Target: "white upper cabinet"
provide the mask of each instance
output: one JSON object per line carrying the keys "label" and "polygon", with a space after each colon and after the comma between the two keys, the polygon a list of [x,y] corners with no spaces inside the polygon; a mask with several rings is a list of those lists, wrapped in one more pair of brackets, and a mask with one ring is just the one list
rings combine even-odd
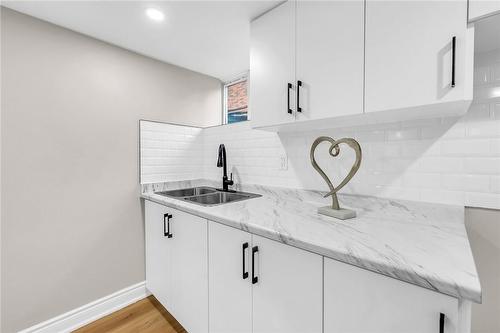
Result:
{"label": "white upper cabinet", "polygon": [[365,113],[371,113],[380,111],[410,109],[394,114],[405,118],[419,117],[419,113],[431,109],[434,115],[438,115],[442,112],[458,113],[465,112],[472,98],[473,40],[468,36],[467,23],[467,0],[443,1],[385,1],[367,0],[366,5],[365,76]]}
{"label": "white upper cabinet", "polygon": [[459,307],[457,299],[381,275],[330,259],[325,258],[324,265],[324,333],[367,333],[463,333],[469,331],[459,323]]}
{"label": "white upper cabinet", "polygon": [[294,120],[294,89],[292,85],[295,78],[295,3],[290,1],[281,5],[252,22],[251,31],[250,72],[250,101],[252,125],[257,127],[283,124]]}
{"label": "white upper cabinet", "polygon": [[300,110],[296,108],[296,116],[299,121],[315,119],[323,119],[335,116],[362,114],[363,110],[363,77],[364,55],[364,1],[298,1],[296,16],[296,75],[295,86],[301,80],[302,86],[298,87],[299,104]]}
{"label": "white upper cabinet", "polygon": [[469,21],[474,21],[493,15],[500,13],[500,0],[468,0],[468,15]]}
{"label": "white upper cabinet", "polygon": [[364,1],[293,1],[289,0],[251,23],[250,82],[250,113],[253,127],[277,131],[291,129],[314,129],[423,118],[428,118],[462,114],[466,112],[472,99],[473,63],[473,28],[467,28],[467,0],[445,1],[409,1],[405,0],[387,1],[368,0]]}

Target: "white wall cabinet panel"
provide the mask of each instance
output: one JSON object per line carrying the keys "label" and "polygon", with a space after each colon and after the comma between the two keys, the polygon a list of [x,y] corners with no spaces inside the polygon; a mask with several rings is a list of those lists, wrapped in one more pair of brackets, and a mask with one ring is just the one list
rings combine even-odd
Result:
{"label": "white wall cabinet panel", "polygon": [[469,0],[468,3],[469,9],[468,13],[469,17],[469,21],[474,21],[493,15],[500,13],[500,0]]}
{"label": "white wall cabinet panel", "polygon": [[253,235],[253,247],[258,247],[258,251],[255,255],[255,265],[258,282],[253,285],[253,333],[305,333],[322,333],[322,257],[317,255],[258,236]]}
{"label": "white wall cabinet panel", "polygon": [[445,314],[444,327],[444,333],[460,333],[466,331],[459,328],[458,313],[458,300],[454,298],[415,286],[330,259],[325,258],[324,267],[324,333],[436,333],[440,332],[440,313]]}
{"label": "white wall cabinet panel", "polygon": [[208,269],[207,220],[175,209],[170,209],[172,217],[170,220],[170,232],[173,237],[169,239],[172,245],[171,260],[172,280],[171,301],[168,309],[187,331],[193,333],[208,332]]}
{"label": "white wall cabinet panel", "polygon": [[[295,77],[295,3],[290,1],[281,5],[252,22],[251,29],[250,74],[250,102],[251,118],[254,126],[266,126],[286,123],[294,120],[294,88],[288,89],[288,83],[293,84]],[[287,104],[288,96],[290,101],[290,112]]]}
{"label": "white wall cabinet panel", "polygon": [[170,307],[171,285],[171,271],[170,267],[171,263],[171,245],[164,233],[164,218],[167,213],[168,208],[164,206],[145,200],[145,244],[146,266],[146,288],[166,307]]}
{"label": "white wall cabinet panel", "polygon": [[252,333],[252,286],[250,280],[250,268],[251,234],[213,222],[209,222],[209,307],[210,311],[209,324],[209,332],[226,333]]}
{"label": "white wall cabinet panel", "polygon": [[[437,108],[439,103],[464,101],[472,99],[472,63],[473,45],[467,33],[467,0],[447,1],[383,1],[367,0],[366,5],[365,109],[366,113],[388,110],[401,109],[433,105]],[[452,79],[452,39],[456,36],[455,65],[455,86],[451,87]],[[442,104],[443,108],[450,104]]]}
{"label": "white wall cabinet panel", "polygon": [[301,112],[297,112],[296,116],[298,121],[333,117],[363,113],[363,77],[364,55],[364,1],[297,1],[296,26],[297,42],[296,67],[297,72],[296,79],[301,81],[302,85],[299,89]]}

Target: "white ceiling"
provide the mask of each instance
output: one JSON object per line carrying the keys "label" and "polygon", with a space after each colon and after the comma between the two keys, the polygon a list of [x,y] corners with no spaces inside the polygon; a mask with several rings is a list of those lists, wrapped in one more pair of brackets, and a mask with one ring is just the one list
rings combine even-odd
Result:
{"label": "white ceiling", "polygon": [[[125,48],[153,58],[209,75],[227,81],[249,69],[249,24],[252,19],[280,3],[280,1],[272,1],[2,1],[2,5],[15,10]],[[156,8],[164,12],[165,20],[161,22],[152,21],[145,14],[145,8]]]}
{"label": "white ceiling", "polygon": [[500,49],[500,14],[497,14],[488,18],[480,20],[475,25],[475,52],[485,52],[497,49]]}

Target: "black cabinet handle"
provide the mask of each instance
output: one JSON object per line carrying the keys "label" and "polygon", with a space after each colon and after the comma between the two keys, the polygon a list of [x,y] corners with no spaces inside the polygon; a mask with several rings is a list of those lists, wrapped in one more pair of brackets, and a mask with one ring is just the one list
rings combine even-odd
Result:
{"label": "black cabinet handle", "polygon": [[444,333],[445,314],[441,313],[440,312],[439,328],[439,333]]}
{"label": "black cabinet handle", "polygon": [[302,108],[300,106],[300,88],[302,85],[302,81],[298,80],[297,83],[297,112],[302,112]]}
{"label": "black cabinet handle", "polygon": [[242,246],[242,278],[244,279],[248,278],[248,271],[246,271],[245,264],[245,251],[249,246],[248,242],[244,242]]}
{"label": "black cabinet handle", "polygon": [[254,246],[252,249],[252,284],[256,284],[258,282],[258,278],[259,277],[255,276],[255,253],[259,252],[258,251],[258,246]]}
{"label": "black cabinet handle", "polygon": [[164,215],[164,236],[170,238],[172,238],[172,234],[170,232],[170,220],[172,217],[172,215],[167,213],[165,214]]}
{"label": "black cabinet handle", "polygon": [[287,86],[287,110],[288,114],[292,114],[292,109],[290,107],[290,89],[292,88],[292,84],[290,83],[288,83]]}
{"label": "black cabinet handle", "polygon": [[452,39],[452,62],[451,83],[451,87],[455,87],[455,68],[456,50],[456,36],[453,36]]}
{"label": "black cabinet handle", "polygon": [[166,238],[169,234],[169,232],[167,230],[167,219],[169,214],[167,213],[165,214],[164,215],[163,221],[164,223],[163,227],[164,235]]}

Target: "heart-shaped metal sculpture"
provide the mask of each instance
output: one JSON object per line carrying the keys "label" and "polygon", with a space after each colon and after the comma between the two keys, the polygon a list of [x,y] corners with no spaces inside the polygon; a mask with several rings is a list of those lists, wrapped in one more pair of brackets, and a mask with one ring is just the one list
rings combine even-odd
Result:
{"label": "heart-shaped metal sculpture", "polygon": [[[355,139],[349,138],[344,138],[337,140],[330,137],[322,136],[316,139],[311,146],[310,155],[311,162],[314,168],[326,182],[330,190],[324,197],[332,196],[332,203],[331,207],[324,207],[331,210],[342,210],[339,205],[336,193],[342,188],[351,180],[358,170],[360,166],[362,157],[362,153],[360,145]],[[340,183],[337,187],[334,187],[330,179],[329,178],[316,162],[314,154],[316,149],[319,144],[326,141],[330,143],[329,154],[333,157],[337,157],[340,153],[340,144],[346,144],[355,151],[356,157],[355,161],[351,169],[345,178]],[[324,211],[326,209],[320,209],[319,212],[332,216],[334,215]],[[353,214],[344,214],[347,218],[356,216],[354,211]],[[336,215],[333,217],[343,218]]]}

